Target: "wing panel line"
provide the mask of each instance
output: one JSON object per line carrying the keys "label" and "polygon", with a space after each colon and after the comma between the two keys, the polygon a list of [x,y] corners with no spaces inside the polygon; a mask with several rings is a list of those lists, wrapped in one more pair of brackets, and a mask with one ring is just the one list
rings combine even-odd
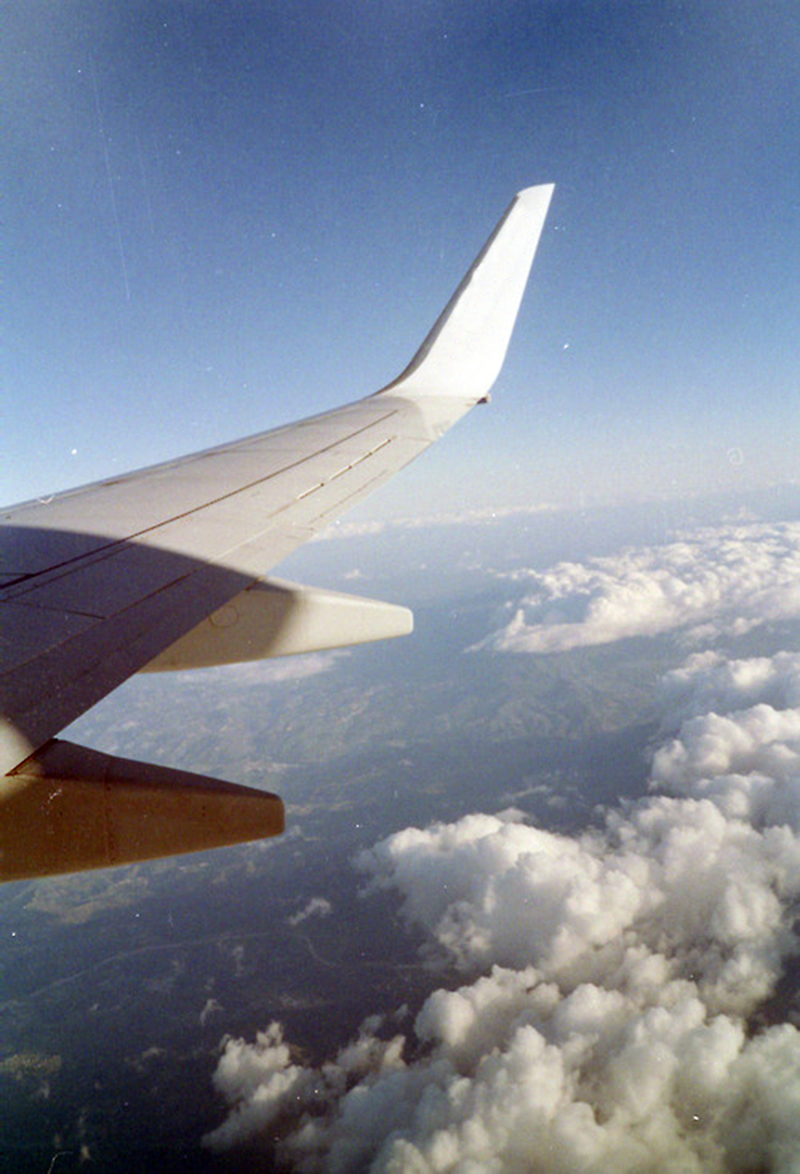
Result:
{"label": "wing panel line", "polygon": [[[273,480],[305,464],[326,452],[331,452],[342,444],[347,443],[399,414],[399,409],[395,407],[370,422],[340,438],[262,477],[253,480],[181,513],[163,519],[159,522],[112,541],[87,553],[77,555],[40,571],[24,574],[4,585],[0,591],[0,600],[17,598],[40,583],[55,581],[59,576],[55,573],[61,571],[67,573],[77,564],[91,565],[113,555],[114,551],[125,543],[132,542],[171,524],[182,520]],[[393,440],[389,437],[355,460],[338,473],[301,494],[293,500],[299,500],[316,489],[322,487],[376,453]],[[274,516],[286,509],[285,505],[269,516]]]}

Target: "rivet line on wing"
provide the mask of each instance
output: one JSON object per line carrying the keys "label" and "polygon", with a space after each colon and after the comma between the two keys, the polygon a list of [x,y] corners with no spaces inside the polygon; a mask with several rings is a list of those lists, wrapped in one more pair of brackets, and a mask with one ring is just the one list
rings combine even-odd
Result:
{"label": "rivet line on wing", "polygon": [[335,502],[308,522],[310,528],[315,531],[330,515],[337,516],[342,512],[343,504],[353,498],[360,498],[370,491],[370,487],[375,487],[387,479],[389,475],[385,469],[368,480],[364,482],[351,492],[341,497],[337,498]]}
{"label": "rivet line on wing", "polygon": [[382,441],[371,449],[334,473],[325,480],[319,482],[300,493],[295,500],[300,501],[337,480],[351,471],[392,443],[395,437],[391,436]]}

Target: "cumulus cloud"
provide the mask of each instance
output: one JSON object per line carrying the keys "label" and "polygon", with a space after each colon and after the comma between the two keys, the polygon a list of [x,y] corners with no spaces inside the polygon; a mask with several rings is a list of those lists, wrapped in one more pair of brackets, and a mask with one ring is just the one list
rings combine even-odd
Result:
{"label": "cumulus cloud", "polygon": [[686,628],[695,639],[711,640],[723,633],[741,635],[762,623],[800,617],[800,524],[792,523],[726,525],[699,529],[665,545],[626,550],[615,556],[591,559],[584,563],[562,562],[546,571],[518,570],[502,577],[524,585],[524,595],[508,608],[512,616],[476,647],[499,651],[549,653],[585,646],[604,644],[628,637],[649,636]]}
{"label": "cumulus cloud", "polygon": [[295,927],[302,923],[311,917],[324,917],[329,916],[332,910],[332,905],[330,901],[323,897],[316,896],[310,899],[306,905],[302,910],[288,918],[288,922],[290,926]]}
{"label": "cumulus cloud", "polygon": [[236,1107],[224,1124],[207,1137],[206,1142],[213,1149],[224,1149],[237,1142],[252,1137],[271,1125],[283,1108],[285,1099],[300,1087],[307,1087],[307,1074],[305,1070],[291,1063],[289,1049],[283,1041],[281,1027],[273,1023],[266,1032],[258,1032],[254,1045],[227,1037],[223,1042],[223,1052],[214,1076],[214,1083]]}
{"label": "cumulus cloud", "polygon": [[685,719],[714,711],[722,713],[743,709],[762,703],[781,709],[800,707],[800,654],[783,652],[771,657],[754,657],[729,661],[717,651],[709,650],[691,655],[682,667],[665,674],[660,691],[664,711],[663,728],[679,724]]}
{"label": "cumulus cloud", "polygon": [[795,832],[800,832],[800,655],[782,652],[773,657],[725,662],[717,653],[703,653],[689,659],[685,666],[666,675],[662,690],[665,702],[672,708],[665,722],[679,725],[677,736],[666,741],[655,753],[652,772],[652,786],[679,794],[692,794],[711,798],[727,817],[743,819],[756,828],[785,824]]}
{"label": "cumulus cloud", "polygon": [[215,1149],[254,1137],[287,1113],[293,1123],[281,1145],[291,1166],[306,1171],[700,1171],[796,1170],[800,1161],[800,1033],[789,1024],[752,1034],[752,1014],[773,991],[786,957],[798,949],[789,911],[800,898],[800,837],[779,806],[753,809],[738,798],[743,787],[797,785],[799,657],[782,655],[724,664],[718,656],[696,656],[666,680],[664,695],[680,725],[654,755],[652,780],[663,792],[609,813],[603,827],[572,837],[533,828],[516,812],[471,815],[451,824],[406,829],[379,842],[357,860],[368,887],[396,890],[405,918],[428,931],[429,947],[463,974],[461,987],[433,991],[418,1013],[410,1036],[392,1035],[367,1022],[358,1039],[319,1069],[295,1064],[277,1024],[251,1043],[227,1038],[214,1082],[233,1107],[228,1120],[206,1140]]}
{"label": "cumulus cloud", "polygon": [[[660,692],[664,724],[652,757],[649,794],[608,811],[601,825],[572,836],[546,831],[512,810],[397,831],[357,857],[366,899],[376,890],[395,892],[404,919],[425,932],[427,958],[458,979],[430,993],[410,1026],[366,1019],[357,1038],[320,1067],[299,1062],[275,1023],[252,1042],[226,1037],[214,1080],[231,1111],[205,1143],[216,1149],[280,1133],[279,1157],[298,1171],[445,1172],[683,1172],[735,1174],[758,1170],[787,1174],[800,1169],[800,1031],[790,1022],[766,1028],[759,1014],[800,945],[795,925],[800,899],[800,654],[730,660],[706,650],[666,676]],[[790,613],[793,588],[787,578],[797,535],[789,527],[734,527],[698,535],[690,542],[598,561],[580,572],[599,585],[595,600],[613,602],[609,610],[585,601],[565,624],[588,639],[623,630],[621,603],[627,584],[637,631],[696,625],[718,630]],[[578,571],[554,569],[552,583],[579,582]],[[656,581],[659,607],[647,607]],[[765,549],[755,550],[757,528]]]}

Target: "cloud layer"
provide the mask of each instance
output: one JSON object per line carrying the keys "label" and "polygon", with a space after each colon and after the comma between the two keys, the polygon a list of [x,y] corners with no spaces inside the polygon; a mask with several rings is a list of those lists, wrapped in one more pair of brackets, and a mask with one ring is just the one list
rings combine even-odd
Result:
{"label": "cloud layer", "polygon": [[548,502],[530,506],[489,507],[451,512],[360,522],[336,521],[315,537],[314,541],[327,541],[344,538],[372,536],[393,530],[416,530],[429,527],[442,526],[493,524],[502,519],[518,517],[525,517],[556,512],[558,508]]}
{"label": "cloud layer", "polygon": [[[374,889],[395,891],[405,919],[426,931],[427,951],[460,974],[460,986],[433,991],[402,1035],[395,1023],[366,1019],[357,1038],[319,1069],[297,1063],[277,1023],[250,1042],[226,1037],[214,1081],[231,1108],[226,1119],[205,1141],[216,1150],[281,1129],[281,1155],[291,1168],[303,1171],[445,1172],[699,1172],[796,1171],[800,1166],[800,1032],[791,1021],[765,1029],[757,1017],[799,945],[794,923],[800,898],[800,656],[791,653],[729,661],[704,651],[664,678],[662,741],[653,754],[649,796],[609,811],[602,826],[571,837],[531,827],[517,811],[483,814],[392,834],[358,858],[367,896]],[[568,626],[590,639],[623,631],[621,601],[628,597],[640,631],[653,624],[727,626],[754,621],[759,607],[784,615],[791,592],[785,570],[796,556],[785,528],[761,530],[764,548],[759,556],[754,526],[704,533],[688,543],[625,555],[582,569],[599,591]],[[562,566],[538,580],[551,599],[568,597],[581,575]],[[646,586],[654,577],[661,587],[656,597]]]}
{"label": "cloud layer", "polygon": [[518,570],[502,577],[525,585],[524,595],[509,607],[512,617],[490,634],[478,647],[497,651],[551,653],[638,636],[650,636],[686,628],[696,640],[712,639],[723,633],[741,635],[760,624],[800,616],[800,523],[730,525],[699,529],[670,544],[628,550],[612,557],[596,558],[583,563],[561,562],[545,572]]}

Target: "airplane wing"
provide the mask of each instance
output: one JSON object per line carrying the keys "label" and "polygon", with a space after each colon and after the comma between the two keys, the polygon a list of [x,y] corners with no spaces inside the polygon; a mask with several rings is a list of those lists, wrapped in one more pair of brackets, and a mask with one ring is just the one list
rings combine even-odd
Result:
{"label": "airplane wing", "polygon": [[358,642],[409,632],[412,618],[405,608],[281,582],[267,576],[286,556],[417,456],[489,392],[503,361],[553,190],[545,184],[519,192],[405,372],[380,392],[332,411],[230,444],[5,511],[0,518],[0,880],[104,866],[253,839],[283,830],[283,805],[275,795],[165,768],[117,759],[57,739],[55,735],[134,673],[233,662]]}

